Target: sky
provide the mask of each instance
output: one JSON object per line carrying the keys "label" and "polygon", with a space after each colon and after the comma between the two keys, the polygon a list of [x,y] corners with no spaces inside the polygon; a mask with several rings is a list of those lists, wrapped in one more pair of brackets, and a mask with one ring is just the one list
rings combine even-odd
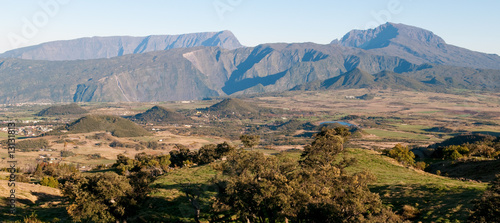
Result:
{"label": "sky", "polygon": [[480,52],[500,54],[500,0],[479,0],[475,1],[463,0],[352,0],[348,1],[326,0],[305,1],[301,0],[141,0],[0,0],[0,53],[16,48],[39,44],[45,42],[96,36],[139,36],[176,34],[228,30],[232,31],[244,46],[253,46],[263,43],[288,42],[311,42],[326,44],[342,36],[353,29],[368,29],[387,22],[401,23],[427,29],[442,37],[447,43]]}

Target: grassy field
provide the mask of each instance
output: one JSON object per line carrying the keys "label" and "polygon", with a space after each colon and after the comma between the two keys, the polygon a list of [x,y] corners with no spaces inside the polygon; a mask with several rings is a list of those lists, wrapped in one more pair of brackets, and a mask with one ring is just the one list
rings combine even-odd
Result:
{"label": "grassy field", "polygon": [[361,171],[368,171],[375,175],[377,179],[370,187],[373,192],[379,193],[384,203],[392,206],[394,211],[402,214],[402,209],[404,205],[409,205],[418,209],[419,214],[411,221],[434,222],[446,222],[465,221],[469,214],[468,212],[473,206],[472,201],[478,197],[487,187],[486,183],[468,182],[435,175],[411,168],[404,167],[396,163],[393,159],[383,156],[376,152],[368,150],[351,149],[348,154],[357,159],[358,164],[350,169],[354,172]]}
{"label": "grassy field", "polygon": [[430,138],[429,136],[418,134],[407,132],[399,132],[391,131],[376,129],[366,129],[365,132],[375,135],[383,139],[402,139],[409,140],[407,139],[414,140],[429,140]]}

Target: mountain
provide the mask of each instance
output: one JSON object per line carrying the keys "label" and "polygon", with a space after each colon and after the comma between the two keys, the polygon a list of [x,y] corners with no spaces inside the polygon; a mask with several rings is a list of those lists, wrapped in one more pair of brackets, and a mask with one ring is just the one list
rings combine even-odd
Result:
{"label": "mountain", "polygon": [[50,116],[65,115],[80,114],[84,114],[89,112],[78,105],[75,103],[70,103],[72,104],[64,105],[60,105],[52,106],[42,110],[34,115],[39,116]]}
{"label": "mountain", "polygon": [[417,66],[399,58],[366,54],[361,50],[338,46],[304,43],[302,44],[266,44],[255,47],[240,48],[233,50],[228,50],[217,47],[203,47],[183,48],[128,55],[106,59],[67,61],[47,61],[12,59],[0,60],[0,90],[0,103],[25,102],[83,102],[138,101],[165,101],[201,99],[207,97],[231,95],[254,91],[266,92],[287,90],[297,85],[316,80],[322,80],[337,76],[357,67],[371,73],[387,70],[402,72],[413,69]]}
{"label": "mountain", "polygon": [[[479,68],[500,66],[498,56],[479,53],[448,45],[440,38],[425,30],[399,24],[388,23],[372,30],[362,31],[353,31],[334,44],[295,43],[291,44],[284,43],[264,44],[253,47],[242,47],[234,49],[227,49],[216,46],[202,46],[154,51],[148,52],[144,51],[111,58],[84,60],[53,61],[10,58],[0,59],[0,103],[39,102],[68,102],[163,101],[196,100],[208,97],[233,96],[255,93],[285,91],[292,89],[330,89],[356,87],[368,87],[425,90],[429,88],[443,90],[449,88],[495,91],[500,90],[500,70]],[[148,41],[147,48],[153,45]],[[83,53],[79,50],[75,54]]]}
{"label": "mountain", "polygon": [[47,60],[51,61],[72,60],[84,60],[91,59],[108,58],[130,54],[136,54],[154,51],[174,49],[175,48],[186,48],[200,46],[218,46],[225,49],[234,49],[242,47],[237,38],[229,31],[223,31],[219,32],[212,32],[198,33],[179,35],[155,35],[143,37],[118,36],[112,37],[95,37],[70,40],[49,42],[38,45],[13,50],[0,54],[0,58],[15,58],[35,60]]}
{"label": "mountain", "polygon": [[140,113],[130,118],[130,119],[134,121],[138,121],[144,123],[181,123],[188,120],[188,118],[181,114],[172,110],[159,106],[155,106],[145,111],[147,112]]}
{"label": "mountain", "polygon": [[67,125],[47,133],[47,135],[57,134],[61,134],[61,131],[66,131],[70,134],[77,133],[86,133],[90,132],[103,131],[110,132],[113,136],[120,137],[130,137],[147,136],[152,134],[150,133],[140,126],[129,120],[120,117],[107,115],[90,115],[81,118]]}
{"label": "mountain", "polygon": [[408,90],[427,91],[442,92],[450,88],[495,91],[495,89],[500,89],[500,76],[500,71],[496,70],[484,70],[468,68],[452,67],[440,65],[432,66],[428,65],[424,65],[425,68],[399,74],[389,71],[383,71],[375,74],[371,74],[358,68],[352,70],[339,76],[320,81],[309,82],[295,87],[290,90],[321,90],[344,89],[357,89],[361,88],[380,89],[389,89]]}
{"label": "mountain", "polygon": [[454,66],[490,69],[500,69],[500,56],[493,54],[488,54],[477,52],[447,44],[442,38],[427,30],[402,24],[386,23],[376,28],[367,30],[354,30],[349,32],[339,40],[333,40],[331,44],[363,49],[373,54],[395,56],[416,64],[431,63]]}

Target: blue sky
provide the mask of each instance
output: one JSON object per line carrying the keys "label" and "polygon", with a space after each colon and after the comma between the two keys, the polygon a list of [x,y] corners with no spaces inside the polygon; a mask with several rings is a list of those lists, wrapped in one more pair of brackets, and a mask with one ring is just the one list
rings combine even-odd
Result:
{"label": "blue sky", "polygon": [[119,35],[142,36],[158,34],[176,34],[211,31],[231,30],[244,46],[254,46],[261,43],[278,42],[314,42],[324,44],[328,43],[353,29],[365,29],[388,21],[416,26],[430,30],[444,39],[447,43],[482,52],[500,54],[500,1],[490,0],[467,1],[463,0],[355,0],[347,1],[325,0],[308,1],[298,0],[134,0],[0,0],[0,53],[17,47],[33,45],[50,41],[95,36],[114,36]]}

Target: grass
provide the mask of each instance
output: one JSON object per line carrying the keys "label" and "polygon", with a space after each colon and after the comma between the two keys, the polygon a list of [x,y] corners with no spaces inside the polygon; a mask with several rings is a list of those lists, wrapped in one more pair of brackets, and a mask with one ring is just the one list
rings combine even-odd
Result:
{"label": "grass", "polygon": [[363,131],[365,131],[370,134],[372,134],[385,139],[403,139],[422,140],[428,140],[431,138],[430,137],[423,135],[413,133],[389,131],[377,129],[366,129]]}
{"label": "grass", "polygon": [[215,189],[210,182],[212,178],[216,175],[216,171],[209,165],[203,165],[205,166],[186,167],[172,171],[156,180],[151,186],[155,189],[144,208],[140,210],[138,220],[150,222],[178,222],[176,221],[188,222],[194,220],[194,209],[182,190],[186,188],[193,188],[200,193],[200,197],[199,202],[201,206],[201,218],[206,219],[205,214],[210,210],[211,198],[216,195]]}
{"label": "grass", "polygon": [[468,210],[473,208],[473,200],[479,197],[486,188],[487,184],[481,183],[462,181],[435,175],[398,165],[393,159],[383,156],[374,151],[357,149],[350,149],[348,153],[350,157],[355,157],[358,162],[357,165],[349,168],[350,172],[368,171],[375,175],[377,180],[369,186],[371,190],[379,194],[384,203],[392,207],[394,211],[401,213],[403,205],[410,205],[417,208],[420,212],[416,218],[411,220],[416,222],[420,221],[427,222],[465,221],[469,215]]}

